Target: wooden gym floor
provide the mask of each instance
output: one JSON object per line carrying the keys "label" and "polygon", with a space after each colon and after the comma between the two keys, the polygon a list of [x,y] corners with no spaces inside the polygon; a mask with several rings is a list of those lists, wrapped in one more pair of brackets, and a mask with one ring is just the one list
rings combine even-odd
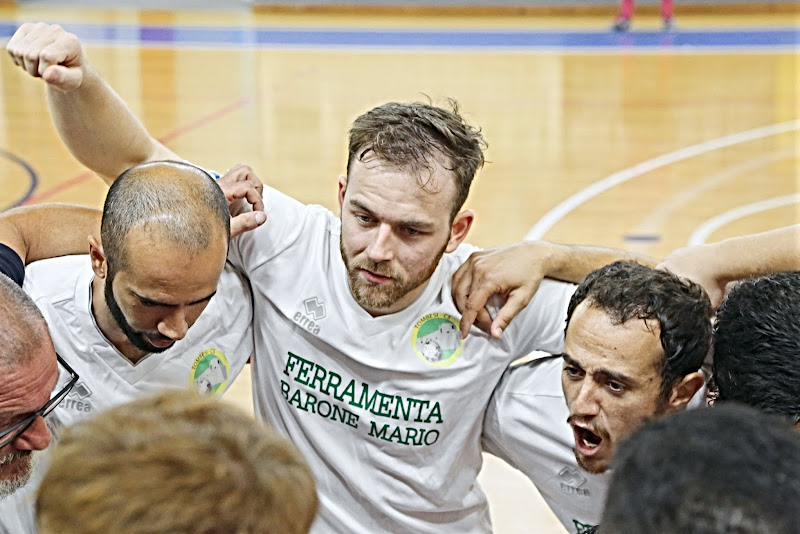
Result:
{"label": "wooden gym floor", "polygon": [[[690,242],[704,242],[800,222],[798,41],[796,14],[682,15],[677,6],[678,32],[661,35],[656,16],[637,16],[633,34],[618,37],[607,32],[607,17],[396,16],[310,15],[113,10],[39,9],[0,5],[0,39],[6,39],[20,22],[41,20],[61,23],[84,39],[90,60],[156,136],[188,160],[220,172],[241,161],[253,166],[265,182],[303,201],[335,208],[336,177],[345,169],[347,126],[361,112],[386,101],[457,98],[470,121],[481,126],[489,143],[488,164],[479,174],[467,204],[478,214],[469,241],[482,246],[512,242],[527,237],[623,247],[660,257]],[[106,186],[69,156],[50,125],[42,84],[27,77],[4,57],[0,63],[0,210],[22,203],[53,201],[101,206]],[[489,458],[481,480],[491,500],[494,521],[498,534],[564,532],[523,477],[495,460]],[[249,379],[243,378],[229,397],[250,410]]]}

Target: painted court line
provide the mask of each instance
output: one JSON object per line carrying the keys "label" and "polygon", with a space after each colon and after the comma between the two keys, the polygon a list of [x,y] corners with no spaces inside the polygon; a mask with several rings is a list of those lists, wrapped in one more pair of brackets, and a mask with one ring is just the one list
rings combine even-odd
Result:
{"label": "painted court line", "polygon": [[577,192],[563,201],[543,216],[531,229],[525,236],[525,240],[535,240],[540,239],[558,222],[582,204],[619,185],[659,168],[699,155],[723,148],[800,129],[800,119],[770,125],[736,133],[696,144],[659,156],[622,170],[596,182],[584,189]]}
{"label": "painted court line", "polygon": [[704,244],[710,235],[719,228],[734,221],[753,214],[794,204],[800,203],[800,192],[795,194],[785,195],[737,207],[714,217],[707,221],[695,230],[689,238],[688,245],[695,245]]}
{"label": "painted court line", "polygon": [[0,148],[0,158],[4,158],[20,166],[25,172],[28,178],[28,187],[25,193],[17,200],[12,203],[8,208],[12,208],[20,205],[30,198],[38,185],[38,177],[36,172],[30,164],[21,157],[6,150]]}
{"label": "painted court line", "polygon": [[[594,48],[607,49],[718,48],[728,47],[754,49],[761,47],[791,49],[799,44],[800,36],[794,27],[682,28],[674,32],[648,31],[639,30],[627,33],[615,33],[605,29],[541,28],[494,29],[481,27],[460,29],[446,28],[384,28],[338,27],[221,26],[118,24],[63,22],[63,26],[80,37],[84,43],[146,43],[183,47],[206,46],[223,47],[261,47],[366,48],[461,49],[469,50],[490,49],[579,49]],[[0,38],[9,37],[17,27],[17,21],[0,20]]]}
{"label": "painted court line", "polygon": [[678,211],[717,188],[725,186],[729,182],[749,173],[753,173],[772,164],[797,156],[797,150],[794,146],[790,148],[760,156],[735,165],[724,168],[717,172],[699,180],[694,184],[660,205],[644,218],[632,233],[638,235],[658,234],[663,231],[666,224]]}

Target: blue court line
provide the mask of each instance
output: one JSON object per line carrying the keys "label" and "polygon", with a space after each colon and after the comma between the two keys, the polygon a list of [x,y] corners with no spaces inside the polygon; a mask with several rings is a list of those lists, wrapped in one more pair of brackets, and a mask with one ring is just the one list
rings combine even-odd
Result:
{"label": "blue court line", "polygon": [[[65,23],[64,27],[86,42],[134,43],[156,45],[227,47],[310,47],[337,48],[341,47],[507,49],[577,49],[596,48],[601,49],[702,47],[707,48],[800,48],[800,29],[789,27],[769,29],[744,28],[740,29],[683,30],[667,33],[656,31],[640,31],[618,34],[607,31],[539,30],[432,30],[393,29],[375,30],[309,28],[291,29],[263,27],[222,27],[85,24]],[[10,37],[18,25],[10,21],[0,21],[0,38]]]}
{"label": "blue court line", "polygon": [[37,174],[31,165],[27,163],[24,159],[3,149],[0,149],[0,158],[4,158],[9,160],[23,168],[27,175],[29,184],[26,193],[19,199],[13,202],[9,207],[10,208],[22,205],[25,201],[31,197],[38,185],[38,178]]}

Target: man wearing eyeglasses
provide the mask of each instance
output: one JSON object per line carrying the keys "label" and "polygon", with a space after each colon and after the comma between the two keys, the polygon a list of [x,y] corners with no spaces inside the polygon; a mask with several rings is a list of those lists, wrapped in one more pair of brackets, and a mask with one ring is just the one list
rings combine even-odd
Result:
{"label": "man wearing eyeglasses", "polygon": [[34,304],[14,281],[4,275],[0,275],[0,343],[4,349],[0,353],[0,433],[0,499],[4,498],[28,482],[32,469],[34,452],[45,449],[51,441],[51,434],[42,418],[54,403],[50,401],[50,393],[55,385],[58,375],[55,352],[43,318]]}
{"label": "man wearing eyeglasses", "polygon": [[[0,219],[0,451],[0,500],[12,494],[30,479],[36,451],[44,450],[51,442],[51,432],[44,419],[66,396],[78,380],[78,376],[56,353],[44,318],[34,302],[21,288],[25,274],[24,263],[42,258],[44,254],[59,255],[74,252],[85,246],[83,239],[75,236],[95,230],[99,211],[87,208],[64,206],[54,209],[42,206],[7,211]],[[72,236],[50,231],[56,222],[68,225],[75,230]]]}

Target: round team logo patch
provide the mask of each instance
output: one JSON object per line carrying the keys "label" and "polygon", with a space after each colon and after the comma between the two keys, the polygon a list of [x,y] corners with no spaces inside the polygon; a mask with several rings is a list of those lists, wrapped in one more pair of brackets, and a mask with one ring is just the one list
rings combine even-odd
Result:
{"label": "round team logo patch", "polygon": [[416,322],[412,331],[412,344],[417,355],[423,360],[431,365],[440,366],[448,365],[457,359],[462,350],[463,344],[459,329],[460,324],[459,320],[445,313],[434,313],[423,316]]}
{"label": "round team logo patch", "polygon": [[205,395],[219,395],[226,389],[230,375],[230,365],[223,353],[216,349],[212,348],[203,352],[196,358],[192,367],[190,378],[190,387],[192,387],[199,393]]}

